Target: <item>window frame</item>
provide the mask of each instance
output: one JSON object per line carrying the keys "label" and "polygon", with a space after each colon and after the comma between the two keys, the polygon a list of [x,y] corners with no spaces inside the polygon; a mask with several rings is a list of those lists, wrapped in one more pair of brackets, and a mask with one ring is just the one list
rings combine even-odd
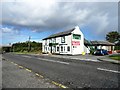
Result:
{"label": "window frame", "polygon": [[67,51],[70,52],[70,46],[67,46]]}
{"label": "window frame", "polygon": [[59,46],[57,46],[57,52],[59,52]]}
{"label": "window frame", "polygon": [[52,38],[52,43],[56,43],[56,38]]}
{"label": "window frame", "polygon": [[65,43],[65,36],[64,36],[62,37],[61,38],[61,43]]}
{"label": "window frame", "polygon": [[63,52],[63,46],[61,46],[61,52]]}

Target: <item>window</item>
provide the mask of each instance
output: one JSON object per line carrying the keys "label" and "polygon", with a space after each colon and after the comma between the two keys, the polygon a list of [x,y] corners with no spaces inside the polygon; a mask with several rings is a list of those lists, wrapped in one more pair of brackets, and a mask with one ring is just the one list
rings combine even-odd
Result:
{"label": "window", "polygon": [[48,46],[48,50],[49,52],[49,48]]}
{"label": "window", "polygon": [[81,39],[81,35],[75,34],[73,34],[73,39],[77,39],[80,40]]}
{"label": "window", "polygon": [[47,45],[47,40],[45,40],[45,45]]}
{"label": "window", "polygon": [[61,37],[61,42],[64,43],[65,43],[65,36]]}
{"label": "window", "polygon": [[61,51],[63,51],[63,46],[61,46]]}
{"label": "window", "polygon": [[78,48],[75,46],[73,46],[73,48]]}
{"label": "window", "polygon": [[56,46],[54,46],[54,53],[56,50]]}
{"label": "window", "polygon": [[52,41],[52,43],[56,43],[56,38],[53,38]]}
{"label": "window", "polygon": [[49,43],[51,43],[51,39],[49,39]]}
{"label": "window", "polygon": [[46,46],[46,50],[47,52],[47,48]]}
{"label": "window", "polygon": [[65,45],[64,47],[64,52],[65,50]]}
{"label": "window", "polygon": [[67,49],[67,51],[70,51],[70,46],[68,46]]}
{"label": "window", "polygon": [[57,51],[59,51],[59,47],[57,47]]}

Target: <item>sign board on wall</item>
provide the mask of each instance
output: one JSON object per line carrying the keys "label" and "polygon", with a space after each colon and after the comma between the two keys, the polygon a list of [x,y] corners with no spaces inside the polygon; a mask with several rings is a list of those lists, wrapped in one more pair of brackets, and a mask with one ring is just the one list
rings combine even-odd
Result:
{"label": "sign board on wall", "polygon": [[72,45],[77,45],[75,46],[80,45],[80,41],[72,41]]}

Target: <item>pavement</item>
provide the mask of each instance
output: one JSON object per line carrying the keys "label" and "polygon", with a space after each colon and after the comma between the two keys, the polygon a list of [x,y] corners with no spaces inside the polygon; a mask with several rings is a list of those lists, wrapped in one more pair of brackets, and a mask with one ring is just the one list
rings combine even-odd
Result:
{"label": "pavement", "polygon": [[[53,84],[55,84],[61,86],[61,85],[66,87],[73,88],[118,88],[120,84],[119,83],[119,79],[118,75],[120,74],[119,70],[120,66],[119,65],[106,62],[96,62],[92,61],[90,62],[82,60],[75,60],[60,58],[45,56],[43,58],[43,55],[24,55],[26,54],[21,55],[9,53],[7,54],[3,54],[3,57],[11,62],[13,62],[17,64],[15,65],[20,65],[29,69],[26,70],[36,72],[43,76],[44,78],[48,78],[51,81],[58,82]],[[12,80],[16,82],[17,79],[9,78],[6,76],[7,82],[6,80],[6,84],[8,81],[12,81]],[[17,77],[19,78],[23,78],[23,79],[27,78],[26,75],[24,77],[24,72],[21,77]],[[11,76],[16,77],[20,75],[19,71],[17,75],[13,75]],[[11,74],[11,72],[9,72],[7,75]],[[8,69],[4,70],[7,72]],[[29,81],[32,82],[32,81],[33,80]],[[3,87],[5,85],[4,83]],[[24,81],[23,84],[25,83]],[[4,78],[3,79],[4,81]],[[33,81],[34,83],[34,80]]]}
{"label": "pavement", "polygon": [[3,71],[2,74],[3,77],[1,78],[3,78],[2,83],[2,87],[3,89],[12,88],[58,88],[57,86],[52,84],[52,83],[49,82],[49,80],[41,78],[42,77],[36,76],[36,74],[32,72],[28,72],[30,71],[26,69],[21,66],[20,68],[17,64],[13,63],[11,63],[11,62],[4,59],[3,58],[2,64],[3,68],[2,66]]}
{"label": "pavement", "polygon": [[87,54],[85,55],[77,55],[73,56],[67,55],[59,55],[45,54],[40,54],[40,56],[53,57],[67,59],[71,59],[85,61],[89,61],[98,62],[103,61],[117,64],[120,64],[120,61],[111,59],[107,56],[109,55],[105,56],[96,56]]}
{"label": "pavement", "polygon": [[104,56],[100,58],[96,58],[99,59],[97,60],[104,61],[116,64],[120,64],[120,61],[111,59],[107,56]]}
{"label": "pavement", "polygon": [[[56,55],[52,54],[54,55],[50,54],[38,54],[38,56],[52,57],[60,58],[65,59],[72,59],[76,60],[87,61],[100,62],[97,58],[99,57],[103,57],[101,56],[95,56],[87,54],[85,55]],[[36,55],[35,53],[34,55]]]}

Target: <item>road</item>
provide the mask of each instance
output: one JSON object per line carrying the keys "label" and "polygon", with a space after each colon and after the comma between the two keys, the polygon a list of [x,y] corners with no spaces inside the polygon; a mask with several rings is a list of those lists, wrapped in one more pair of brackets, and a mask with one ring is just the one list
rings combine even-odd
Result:
{"label": "road", "polygon": [[81,61],[69,60],[68,59],[64,60],[59,58],[45,57],[41,56],[29,55],[24,55],[8,53],[9,54],[3,54],[3,57],[8,60],[16,63],[20,65],[28,68],[35,72],[37,72],[39,73],[46,78],[48,78],[53,81],[55,81],[66,86],[70,88],[118,88],[120,84],[119,83],[119,77],[120,73],[119,70],[120,66],[116,64],[113,64],[105,62],[85,62]]}
{"label": "road", "polygon": [[2,80],[2,85],[1,89],[5,90],[11,88],[16,88],[14,89],[21,88],[60,88],[55,85],[49,82],[49,80],[42,78],[39,77],[35,75],[35,73],[27,71],[25,68],[21,68],[17,66],[19,65],[14,65],[14,63],[10,63],[10,62],[4,59],[2,61],[2,76],[3,82]]}

